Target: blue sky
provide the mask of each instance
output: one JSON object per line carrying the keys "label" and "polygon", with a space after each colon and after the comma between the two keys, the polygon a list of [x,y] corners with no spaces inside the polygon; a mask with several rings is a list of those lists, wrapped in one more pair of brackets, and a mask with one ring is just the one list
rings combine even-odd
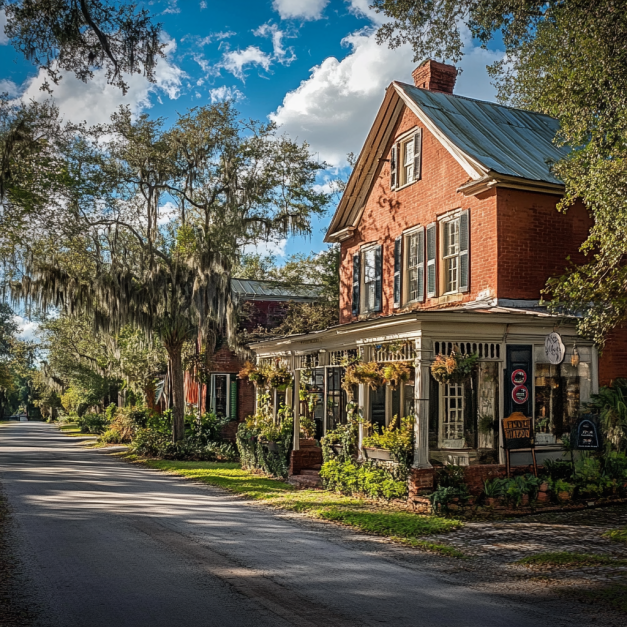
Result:
{"label": "blue sky", "polygon": [[[359,152],[388,84],[393,80],[411,82],[411,72],[416,65],[408,47],[392,50],[376,45],[373,34],[381,18],[368,8],[369,0],[239,0],[228,2],[189,0],[154,0],[144,4],[162,22],[168,55],[159,63],[155,86],[140,76],[129,77],[130,90],[126,96],[106,84],[101,73],[87,85],[67,74],[53,94],[63,114],[72,121],[104,122],[120,104],[128,104],[136,114],[143,111],[172,120],[179,112],[229,96],[235,98],[243,116],[262,120],[273,119],[292,137],[308,141],[317,157],[340,169],[346,166],[345,157],[349,151]],[[44,78],[7,42],[0,28],[0,89],[22,98],[42,100],[47,97],[39,88]],[[463,71],[457,82],[456,93],[486,100],[494,100],[494,92],[484,67],[503,55],[499,50],[481,50],[467,37],[466,55],[460,65]],[[269,246],[269,250],[280,255],[321,250],[323,233],[332,212],[329,216],[314,223],[311,238],[295,238]],[[336,169],[328,171],[327,177],[337,176]],[[5,17],[0,12],[0,26]]]}

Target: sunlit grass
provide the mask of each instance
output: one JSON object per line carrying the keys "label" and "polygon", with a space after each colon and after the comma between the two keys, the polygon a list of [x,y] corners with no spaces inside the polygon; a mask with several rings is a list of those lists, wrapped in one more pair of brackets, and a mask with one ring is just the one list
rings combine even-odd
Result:
{"label": "sunlit grass", "polygon": [[549,568],[570,568],[600,566],[623,566],[627,565],[627,560],[618,559],[605,555],[562,551],[560,552],[546,552],[528,556],[518,561],[517,563],[528,567]]}
{"label": "sunlit grass", "polygon": [[613,541],[627,543],[627,528],[622,528],[618,529],[614,529],[604,533],[603,536],[608,538]]}
{"label": "sunlit grass", "polygon": [[464,524],[459,520],[415,514],[391,505],[381,505],[368,501],[321,490],[300,490],[282,481],[244,470],[236,463],[167,461],[163,460],[142,460],[130,455],[125,455],[126,460],[140,462],[148,467],[172,473],[220,487],[247,498],[262,501],[270,506],[349,526],[366,533],[385,537],[410,546],[452,557],[464,557],[462,552],[448,545],[425,541],[419,537],[454,531]]}

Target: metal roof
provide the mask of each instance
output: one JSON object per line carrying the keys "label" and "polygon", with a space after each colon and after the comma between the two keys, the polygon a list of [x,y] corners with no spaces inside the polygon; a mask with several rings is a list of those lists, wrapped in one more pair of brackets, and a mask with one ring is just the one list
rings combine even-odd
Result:
{"label": "metal roof", "polygon": [[310,285],[292,286],[285,286],[273,281],[263,281],[235,278],[231,278],[231,287],[236,296],[243,300],[264,300],[277,301],[281,300],[306,301],[310,301],[317,300],[320,296],[320,287]]}
{"label": "metal roof", "polygon": [[558,147],[553,141],[560,125],[557,120],[545,115],[478,100],[420,89],[405,83],[395,82],[449,140],[465,153],[490,170],[505,175],[558,184],[563,183],[550,172],[549,165],[563,158],[568,152],[567,147]]}

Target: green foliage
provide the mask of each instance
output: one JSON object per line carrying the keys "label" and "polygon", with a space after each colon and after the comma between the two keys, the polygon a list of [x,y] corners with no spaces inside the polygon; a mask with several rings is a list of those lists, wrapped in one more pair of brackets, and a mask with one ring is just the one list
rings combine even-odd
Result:
{"label": "green foliage", "polygon": [[108,429],[109,424],[107,417],[104,414],[88,413],[84,415],[76,417],[76,423],[80,429],[81,433],[101,434]]}
{"label": "green foliage", "polygon": [[568,494],[572,495],[575,489],[575,484],[562,479],[559,479],[549,482],[552,492],[556,495],[563,492],[567,492]]}
{"label": "green foliage", "polygon": [[230,417],[218,416],[213,413],[209,412],[199,416],[192,414],[185,416],[186,434],[187,436],[200,442],[206,443],[210,441],[220,441],[222,437],[222,432],[225,426],[231,421]]}
{"label": "green foliage", "polygon": [[436,485],[444,487],[459,487],[465,484],[465,467],[456,465],[450,464],[437,469],[436,474]]}
{"label": "green foliage", "polygon": [[371,462],[357,463],[351,460],[341,461],[337,459],[330,459],[322,465],[320,476],[325,487],[330,490],[350,495],[362,494],[371,498],[396,499],[403,499],[407,497],[408,489],[406,480],[399,480],[395,475],[393,470],[387,467],[379,466]]}
{"label": "green foliage", "polygon": [[223,442],[208,442],[204,443],[196,439],[187,437],[180,441],[173,442],[171,435],[166,435],[150,429],[138,429],[131,445],[131,451],[138,455],[169,460],[216,461],[233,461],[237,459],[237,452],[231,444]]}
{"label": "green foliage", "polygon": [[442,485],[438,486],[434,492],[428,496],[429,499],[435,512],[449,512],[451,504],[457,504],[461,506],[465,505],[470,497],[466,483],[455,486],[450,485],[446,486]]}
{"label": "green foliage", "polygon": [[600,388],[598,394],[592,394],[590,400],[585,410],[598,415],[607,450],[622,451],[627,451],[627,380],[619,378],[613,381],[610,386]]}
{"label": "green foliage", "polygon": [[554,460],[548,459],[543,462],[543,466],[545,471],[553,481],[561,479],[571,479],[573,475],[573,466],[571,462],[566,460]]}
{"label": "green foliage", "polygon": [[622,528],[620,529],[616,529],[605,532],[603,536],[608,538],[613,541],[622,543],[627,544],[627,528]]}
{"label": "green foliage", "polygon": [[437,355],[431,366],[431,371],[434,378],[440,383],[445,384],[462,382],[468,379],[476,369],[479,358],[478,354],[463,355],[456,345],[450,355]]}
{"label": "green foliage", "polygon": [[390,424],[386,427],[381,428],[377,425],[373,425],[373,433],[369,436],[364,438],[363,442],[364,446],[387,449],[391,452],[393,459],[399,463],[407,470],[413,462],[414,450],[414,427],[415,419],[413,415],[401,418],[400,425],[397,425],[398,419],[398,415],[394,417]]}
{"label": "green foliage", "polygon": [[601,566],[611,566],[609,565],[622,566],[627,564],[627,560],[621,560],[605,555],[592,554],[562,551],[560,552],[548,552],[535,554],[521,559],[517,563],[530,567],[543,568],[561,568],[578,567]]}
{"label": "green foliage", "polygon": [[[335,430],[329,430],[321,440],[321,444],[324,462],[336,459],[341,462],[347,462],[357,457],[358,432],[359,418],[356,418],[354,413],[349,413],[347,423],[338,425]],[[335,445],[338,449],[334,449]]]}

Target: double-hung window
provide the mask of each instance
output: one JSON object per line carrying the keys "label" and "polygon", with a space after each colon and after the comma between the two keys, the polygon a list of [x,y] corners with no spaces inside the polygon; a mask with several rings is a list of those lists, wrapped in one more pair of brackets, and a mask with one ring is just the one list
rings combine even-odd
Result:
{"label": "double-hung window", "polygon": [[353,275],[352,308],[353,315],[380,312],[382,307],[382,245],[370,245],[353,254]]}
{"label": "double-hung window", "polygon": [[407,300],[410,302],[423,301],[424,295],[424,228],[413,232],[406,236],[407,245],[407,275],[408,279],[407,290]]}
{"label": "double-hung window", "polygon": [[441,293],[448,294],[468,291],[469,287],[469,211],[456,211],[452,216],[443,218],[440,222],[440,234],[441,266],[440,277]]}
{"label": "double-hung window", "polygon": [[391,189],[397,189],[413,183],[421,178],[422,129],[417,128],[402,136],[396,141],[392,147],[390,158],[390,185]]}

